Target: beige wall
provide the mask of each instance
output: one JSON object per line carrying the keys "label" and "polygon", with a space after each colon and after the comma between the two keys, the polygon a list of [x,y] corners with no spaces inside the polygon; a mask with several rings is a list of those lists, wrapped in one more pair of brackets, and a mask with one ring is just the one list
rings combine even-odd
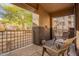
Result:
{"label": "beige wall", "polygon": [[[39,18],[39,27],[43,28],[41,29],[40,30],[40,34],[39,32],[40,38],[40,39],[45,40],[49,40],[50,38],[50,15],[44,11],[44,10],[40,5],[38,10]],[[44,27],[47,26],[49,28],[45,31]]]}
{"label": "beige wall", "polygon": [[49,14],[45,12],[41,6],[40,6],[38,10],[39,18],[39,22],[40,26],[45,27],[43,26],[47,25],[49,29],[50,27],[50,18]]}

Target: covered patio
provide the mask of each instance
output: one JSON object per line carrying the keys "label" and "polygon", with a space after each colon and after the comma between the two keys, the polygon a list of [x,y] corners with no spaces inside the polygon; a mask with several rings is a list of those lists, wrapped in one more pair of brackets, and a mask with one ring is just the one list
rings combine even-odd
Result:
{"label": "covered patio", "polygon": [[[69,3],[44,3],[46,4],[42,3],[13,3],[15,4],[11,4],[17,6],[25,10],[26,10],[30,11],[26,14],[30,14],[31,12],[32,18],[32,26],[30,26],[31,28],[28,27],[23,29],[21,26],[22,29],[20,30],[10,30],[0,31],[0,55],[5,56],[42,56],[43,52],[44,52],[44,48],[50,51],[47,52],[51,52],[52,52],[51,47],[48,48],[44,45],[47,44],[46,42],[50,43],[47,45],[53,46],[52,44],[56,45],[58,46],[53,48],[61,49],[61,46],[65,46],[62,44],[58,45],[59,42],[63,42],[68,39],[76,37],[73,41],[63,53],[64,53],[64,56],[75,56],[79,55],[79,47],[78,43],[79,45],[78,39],[79,35],[78,30],[79,27],[78,18],[79,15],[78,14],[79,4]],[[50,54],[45,52],[44,55],[45,56],[49,56]],[[53,55],[51,56],[55,56],[55,54],[54,53],[50,53]],[[28,16],[27,16],[25,14],[27,20],[30,18],[27,18]],[[22,21],[24,20],[23,18],[25,17],[22,17]],[[22,24],[25,26],[26,26],[26,24]],[[28,22],[26,21],[24,21],[24,22]]]}

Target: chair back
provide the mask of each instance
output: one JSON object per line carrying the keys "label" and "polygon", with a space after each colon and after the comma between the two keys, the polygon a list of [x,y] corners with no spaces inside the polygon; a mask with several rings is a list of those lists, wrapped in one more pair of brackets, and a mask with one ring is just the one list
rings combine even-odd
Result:
{"label": "chair back", "polygon": [[64,42],[64,48],[66,48],[70,46],[76,38],[75,36],[74,38],[66,39]]}
{"label": "chair back", "polygon": [[69,38],[68,37],[69,33],[67,32],[63,32],[63,36],[61,37],[65,40]]}
{"label": "chair back", "polygon": [[60,50],[58,54],[59,56],[60,54],[64,55],[64,53],[70,46],[76,38],[76,37],[73,38],[65,40],[64,44],[63,49]]}

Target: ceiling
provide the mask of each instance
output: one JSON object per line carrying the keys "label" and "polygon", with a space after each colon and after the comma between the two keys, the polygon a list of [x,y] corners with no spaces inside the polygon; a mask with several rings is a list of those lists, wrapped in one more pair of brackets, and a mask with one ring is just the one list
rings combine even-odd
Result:
{"label": "ceiling", "polygon": [[74,7],[73,6],[73,4],[71,3],[52,3],[48,4],[47,2],[46,4],[42,3],[44,4],[40,4],[46,11],[50,13],[62,10],[70,8]]}
{"label": "ceiling", "polygon": [[34,8],[38,9],[39,6],[43,7],[43,8],[46,12],[51,13],[59,11],[68,9],[73,7],[73,3],[27,3],[21,4],[23,3],[19,4],[15,3],[17,4],[15,5],[24,6],[24,9],[27,5],[27,4]]}

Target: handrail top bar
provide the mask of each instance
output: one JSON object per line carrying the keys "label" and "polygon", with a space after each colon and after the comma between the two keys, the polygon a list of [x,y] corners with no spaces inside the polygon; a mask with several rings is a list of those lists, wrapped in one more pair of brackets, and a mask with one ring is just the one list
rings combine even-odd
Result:
{"label": "handrail top bar", "polygon": [[7,30],[3,31],[0,31],[0,32],[11,31],[33,31],[31,30]]}

